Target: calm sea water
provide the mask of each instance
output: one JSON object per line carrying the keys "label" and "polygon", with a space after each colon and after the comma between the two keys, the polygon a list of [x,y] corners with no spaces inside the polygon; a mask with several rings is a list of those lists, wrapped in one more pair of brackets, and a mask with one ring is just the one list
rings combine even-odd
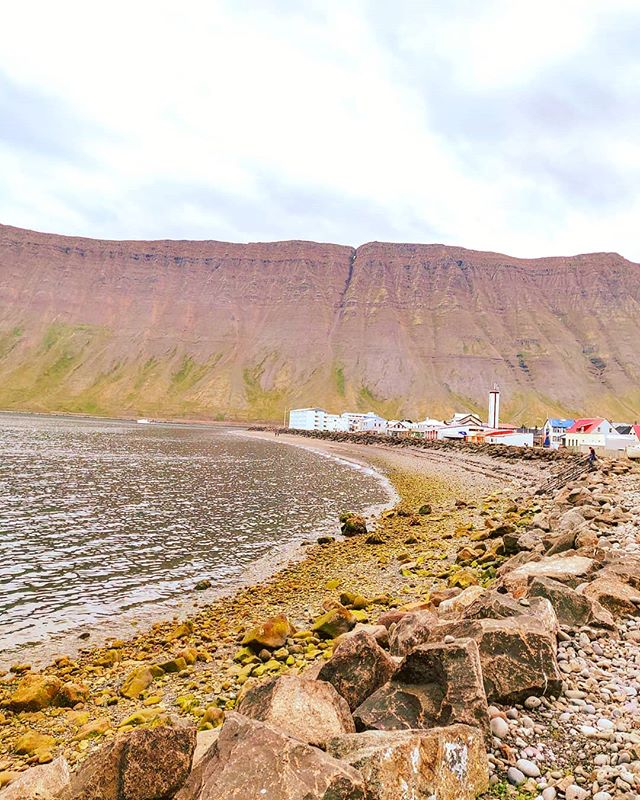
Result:
{"label": "calm sea water", "polygon": [[373,471],[282,443],[248,438],[229,430],[194,426],[157,425],[0,414],[0,651],[4,658],[29,655],[41,648],[90,630],[93,641],[100,630],[111,631],[121,617],[152,621],[152,611],[179,606],[199,579],[210,578],[217,592],[231,590],[257,570],[273,569],[284,548],[325,529],[337,529],[337,513],[347,507],[362,510],[389,502],[389,491]]}

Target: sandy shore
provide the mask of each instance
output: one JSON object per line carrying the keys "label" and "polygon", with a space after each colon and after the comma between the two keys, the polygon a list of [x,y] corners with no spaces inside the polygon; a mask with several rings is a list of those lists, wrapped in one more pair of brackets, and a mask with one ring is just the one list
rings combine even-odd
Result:
{"label": "sandy shore", "polygon": [[[374,544],[363,536],[304,547],[304,555],[268,578],[192,612],[187,621],[175,619],[155,624],[127,640],[109,641],[104,647],[83,649],[77,656],[60,658],[44,672],[74,686],[76,703],[70,709],[48,708],[31,713],[0,714],[0,772],[22,769],[63,752],[72,764],[119,730],[158,721],[168,714],[180,714],[206,725],[218,709],[233,708],[240,687],[260,673],[246,674],[233,659],[244,631],[275,614],[284,614],[303,632],[323,611],[322,602],[337,600],[342,592],[353,592],[369,599],[362,618],[372,620],[389,607],[424,601],[432,590],[446,586],[455,555],[474,529],[521,515],[527,488],[541,478],[535,466],[523,470],[478,456],[470,462],[454,453],[445,457],[377,446],[352,445],[283,435],[276,438],[284,445],[301,446],[374,467],[386,476],[399,496],[395,510],[383,513],[368,529],[378,535]],[[310,636],[291,649],[281,663],[269,663],[268,671],[299,670],[331,654],[333,643]],[[134,671],[182,658],[178,671],[163,672],[133,700],[120,694],[123,683]],[[24,733],[35,733],[52,738],[36,753],[16,754],[16,742]],[[21,675],[10,673],[0,682],[0,703],[8,699]],[[432,506],[429,515],[415,513],[424,503]],[[481,578],[490,581],[493,566],[489,563]],[[273,434],[249,432],[243,435],[273,438]],[[22,675],[25,664],[16,668]]]}

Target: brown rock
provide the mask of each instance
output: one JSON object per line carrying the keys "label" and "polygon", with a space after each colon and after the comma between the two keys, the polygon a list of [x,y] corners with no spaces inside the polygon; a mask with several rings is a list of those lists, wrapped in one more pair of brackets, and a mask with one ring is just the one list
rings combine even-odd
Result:
{"label": "brown rock", "polygon": [[68,788],[70,776],[67,761],[61,757],[47,764],[31,768],[22,773],[3,790],[0,796],[3,800],[62,800]]}
{"label": "brown rock", "polygon": [[259,626],[248,631],[242,640],[242,644],[257,650],[265,648],[272,650],[277,649],[285,645],[287,638],[296,632],[285,615],[278,615],[269,619]]}
{"label": "brown rock", "polygon": [[60,690],[56,697],[55,702],[56,706],[73,707],[78,704],[86,702],[89,695],[89,690],[87,686],[71,683],[65,683]]}
{"label": "brown rock", "polygon": [[435,643],[420,646],[411,651],[405,658],[391,680],[375,692],[356,709],[354,716],[358,729],[396,730],[428,728],[455,723],[461,723],[488,728],[488,713],[477,645],[473,640],[458,640],[450,644]]}
{"label": "brown rock", "polygon": [[471,800],[487,789],[489,776],[483,738],[479,730],[462,724],[427,730],[382,731],[376,730],[339,737],[330,741],[327,746],[328,753],[360,771],[367,784],[367,800],[399,800],[403,798],[424,798],[433,797],[439,800]]}
{"label": "brown rock", "polygon": [[282,730],[231,711],[227,717],[218,739],[174,800],[290,800],[367,800],[364,777],[351,766],[334,758],[318,749],[288,736]]}
{"label": "brown rock", "polygon": [[629,584],[611,577],[597,577],[591,582],[580,588],[580,592],[586,597],[599,603],[615,617],[638,614],[640,610],[640,591]]}
{"label": "brown rock", "polygon": [[365,632],[348,634],[335,650],[333,656],[320,668],[318,679],[329,682],[347,702],[351,710],[355,709],[371,694],[390,679],[396,668],[396,662],[380,647],[372,636]]}
{"label": "brown rock", "polygon": [[398,622],[389,637],[389,643],[391,654],[398,656],[404,656],[417,646],[427,642],[431,631],[438,623],[438,617],[430,611],[424,610],[404,615]]}
{"label": "brown rock", "polygon": [[195,728],[159,726],[151,729],[138,729],[101,747],[85,761],[71,779],[70,797],[74,800],[164,800],[173,796],[185,782],[189,774],[196,741]]}
{"label": "brown rock", "polygon": [[464,611],[463,615],[464,619],[503,619],[509,617],[515,617],[523,615],[533,616],[548,631],[554,634],[558,633],[558,620],[552,604],[545,597],[536,597],[528,601],[525,607],[512,596],[495,591],[486,593]]}
{"label": "brown rock", "polygon": [[593,559],[568,553],[543,558],[539,560],[526,563],[503,575],[502,581],[507,590],[517,597],[525,595],[529,579],[536,577],[548,577],[570,586],[574,588],[588,578],[599,566]]}
{"label": "brown rock", "polygon": [[625,554],[625,558],[617,558],[607,561],[598,577],[611,577],[629,584],[640,591],[640,557]]}
{"label": "brown rock", "polygon": [[527,597],[532,598],[542,597],[548,599],[552,604],[560,625],[576,629],[588,625],[615,630],[615,623],[611,614],[598,602],[590,599],[572,588],[550,578],[540,577],[532,580],[527,591]]}
{"label": "brown rock", "polygon": [[56,697],[62,686],[62,682],[55,676],[36,674],[27,674],[20,682],[10,698],[9,707],[16,712],[25,711],[38,711],[53,704]]}
{"label": "brown rock", "polygon": [[561,679],[556,658],[556,636],[532,616],[516,616],[497,620],[493,619],[465,620],[457,622],[442,623],[431,633],[434,641],[441,640],[447,635],[473,638],[478,644],[483,680],[487,698],[490,702],[507,703],[523,702],[530,695],[559,695],[561,688]]}
{"label": "brown rock", "polygon": [[311,744],[320,745],[333,736],[356,731],[347,702],[330,683],[292,675],[287,675],[269,680],[250,688],[243,696],[238,705],[238,712],[244,715],[270,724],[280,729],[288,735]]}

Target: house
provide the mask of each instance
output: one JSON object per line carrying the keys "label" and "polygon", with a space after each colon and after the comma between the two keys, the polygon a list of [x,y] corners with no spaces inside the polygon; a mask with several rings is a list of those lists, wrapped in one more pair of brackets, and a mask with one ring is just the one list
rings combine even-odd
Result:
{"label": "house", "polygon": [[425,418],[424,420],[414,423],[412,433],[413,437],[429,440],[437,440],[438,431],[445,426],[445,422],[443,421],[432,418]]}
{"label": "house", "polygon": [[482,421],[477,414],[466,412],[461,413],[455,413],[452,418],[445,424],[452,426],[470,426],[468,425],[482,426]]}
{"label": "house", "polygon": [[566,430],[565,443],[566,447],[571,447],[576,449],[592,447],[600,447],[604,448],[606,445],[606,437],[611,436],[615,430],[610,422],[603,418],[588,418],[575,420],[573,425]]}
{"label": "house", "polygon": [[352,432],[358,430],[361,422],[368,414],[357,412],[342,412],[341,416],[344,422],[344,430]]}
{"label": "house", "polygon": [[410,436],[413,428],[413,424],[411,420],[405,420],[397,420],[389,421],[387,428],[387,434],[394,438],[404,438]]}
{"label": "house", "polygon": [[362,415],[357,424],[357,431],[369,433],[386,433],[388,421],[371,411]]}
{"label": "house", "polygon": [[324,430],[334,432],[347,432],[351,430],[349,420],[346,414],[339,415],[337,414],[325,414],[325,425]]}
{"label": "house", "polygon": [[554,449],[565,446],[566,431],[574,425],[576,419],[552,418],[548,418],[543,427],[543,446]]}

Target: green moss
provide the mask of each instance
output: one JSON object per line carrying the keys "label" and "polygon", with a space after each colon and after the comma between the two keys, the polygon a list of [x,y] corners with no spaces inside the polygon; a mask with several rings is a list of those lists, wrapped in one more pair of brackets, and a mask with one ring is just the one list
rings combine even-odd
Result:
{"label": "green moss", "polygon": [[343,367],[337,365],[334,369],[334,377],[337,390],[338,394],[342,397],[346,396],[345,395],[345,380]]}

